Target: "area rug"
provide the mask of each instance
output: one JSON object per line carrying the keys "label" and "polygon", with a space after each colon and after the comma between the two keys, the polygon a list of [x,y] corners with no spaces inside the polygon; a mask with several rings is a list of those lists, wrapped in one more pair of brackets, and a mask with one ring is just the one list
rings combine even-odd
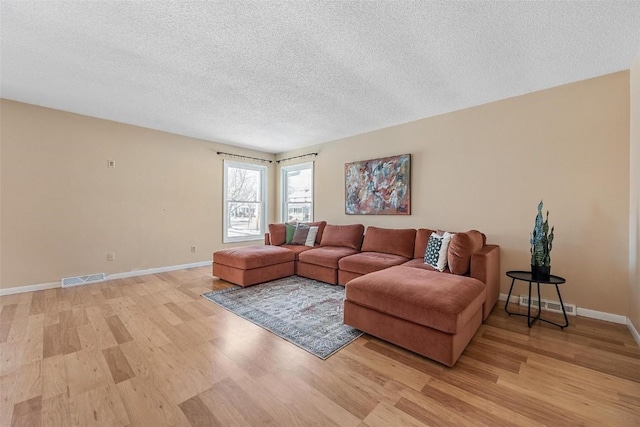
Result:
{"label": "area rug", "polygon": [[205,293],[202,296],[211,301],[269,331],[324,360],[363,334],[362,332],[343,323],[344,287],[295,276],[281,279],[245,288],[238,286]]}

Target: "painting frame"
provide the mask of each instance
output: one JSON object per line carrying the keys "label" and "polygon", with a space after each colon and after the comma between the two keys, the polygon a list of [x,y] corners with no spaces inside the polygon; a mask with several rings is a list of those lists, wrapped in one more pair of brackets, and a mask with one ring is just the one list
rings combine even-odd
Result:
{"label": "painting frame", "polygon": [[350,215],[411,215],[411,153],[387,157],[345,163],[345,214]]}

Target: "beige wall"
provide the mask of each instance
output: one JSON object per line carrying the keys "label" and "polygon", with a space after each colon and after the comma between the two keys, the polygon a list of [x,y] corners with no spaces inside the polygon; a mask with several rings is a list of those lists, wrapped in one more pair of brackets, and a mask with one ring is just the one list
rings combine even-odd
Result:
{"label": "beige wall", "polygon": [[[315,151],[320,152],[315,161],[315,218],[341,224],[352,223],[390,227],[426,227],[453,230],[479,229],[487,234],[489,242],[501,245],[502,271],[529,268],[529,234],[533,227],[537,204],[541,198],[550,212],[550,223],[556,227],[551,271],[568,279],[562,290],[564,300],[584,308],[623,315],[628,313],[629,224],[629,71],[624,71],[543,91],[355,136],[300,150],[282,153],[279,158]],[[412,154],[412,214],[408,216],[348,216],[344,214],[344,163],[405,153]],[[502,292],[508,292],[509,283],[503,275]],[[542,297],[556,297],[547,291]],[[520,287],[516,293],[524,293],[526,288]]]}
{"label": "beige wall", "polygon": [[[272,159],[272,155],[123,124],[10,101],[2,100],[1,105],[1,275],[0,287],[5,288],[59,281],[63,277],[103,272],[107,274],[211,260],[212,251],[222,248],[222,202],[223,158],[216,154],[217,150]],[[273,217],[275,193],[270,189],[270,221]],[[115,262],[106,261],[107,252],[116,252]],[[107,168],[107,159],[115,160],[116,168]],[[275,166],[271,166],[269,180],[273,183]],[[190,245],[196,245],[197,253],[190,253]]]}
{"label": "beige wall", "polygon": [[640,332],[640,53],[635,59],[630,72],[630,176],[630,258],[630,299],[629,317],[636,330]]}
{"label": "beige wall", "polygon": [[[637,301],[637,286],[629,286],[630,233],[630,183],[629,140],[638,142],[637,117],[630,123],[630,90],[637,95],[637,60],[631,73],[622,72],[385,129],[281,154],[280,158],[316,151],[320,153],[315,160],[315,218],[343,224],[356,222],[387,227],[427,227],[457,230],[475,228],[487,233],[489,241],[502,246],[502,271],[529,268],[529,237],[538,201],[543,197],[557,230],[552,258],[552,272],[567,277],[568,283],[562,287],[564,300],[585,308],[639,318],[628,305],[630,289]],[[62,277],[99,272],[114,273],[209,260],[211,252],[222,247],[222,159],[214,153],[219,150],[267,158],[271,155],[79,115],[3,100],[1,104],[1,169],[0,248],[2,288],[58,281]],[[344,162],[407,153],[412,154],[412,216],[348,216],[344,214]],[[270,190],[271,222],[279,208],[274,201],[277,184]],[[116,261],[106,262],[106,252],[116,252]],[[115,170],[106,168],[107,158],[117,161]],[[271,182],[276,184],[279,178],[272,166]],[[509,283],[503,276],[502,292],[507,293]],[[192,243],[198,247],[196,255],[189,252]],[[637,131],[630,139],[630,128]]]}

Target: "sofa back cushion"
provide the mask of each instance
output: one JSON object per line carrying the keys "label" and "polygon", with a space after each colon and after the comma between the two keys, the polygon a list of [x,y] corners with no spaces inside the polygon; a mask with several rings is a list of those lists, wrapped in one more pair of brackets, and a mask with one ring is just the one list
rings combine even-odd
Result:
{"label": "sofa back cushion", "polygon": [[391,229],[369,226],[367,228],[361,250],[364,252],[375,252],[384,253],[402,256],[408,258],[413,258],[416,235],[416,229]]}
{"label": "sofa back cushion", "polygon": [[271,245],[279,246],[285,244],[286,234],[286,229],[284,223],[280,223],[276,224],[268,224],[269,237]]}
{"label": "sofa back cushion", "polygon": [[472,230],[465,232],[456,232],[451,239],[448,251],[448,263],[450,271],[455,274],[463,275],[469,272],[470,268],[470,263],[472,254],[480,250],[484,245],[486,240],[486,236],[477,230]]}
{"label": "sofa back cushion", "polygon": [[324,228],[321,241],[321,246],[334,246],[345,247],[360,250],[364,232],[364,227],[362,224],[342,225],[332,225],[328,224]]}
{"label": "sofa back cushion", "polygon": [[435,230],[421,228],[416,231],[416,235],[415,242],[413,258],[423,259],[425,254],[429,239],[430,236]]}
{"label": "sofa back cushion", "polygon": [[[269,224],[268,226],[270,243],[277,246],[285,244],[286,240],[286,228],[284,223],[278,223],[276,224]],[[319,244],[321,242],[324,229],[326,225],[326,221],[319,221],[315,222],[307,222],[304,224],[311,226],[317,226],[318,228],[315,241]]]}

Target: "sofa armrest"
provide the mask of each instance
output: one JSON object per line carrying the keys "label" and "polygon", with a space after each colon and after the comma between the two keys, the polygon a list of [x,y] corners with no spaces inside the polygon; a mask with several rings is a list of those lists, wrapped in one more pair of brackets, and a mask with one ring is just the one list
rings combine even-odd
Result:
{"label": "sofa armrest", "polygon": [[481,281],[486,284],[486,300],[483,307],[483,320],[487,319],[497,301],[498,301],[500,292],[500,247],[497,245],[485,245],[482,249],[472,255],[471,262],[471,267],[470,276]]}
{"label": "sofa armrest", "polygon": [[264,244],[267,245],[271,245],[270,235],[269,233],[265,233],[264,240]]}

